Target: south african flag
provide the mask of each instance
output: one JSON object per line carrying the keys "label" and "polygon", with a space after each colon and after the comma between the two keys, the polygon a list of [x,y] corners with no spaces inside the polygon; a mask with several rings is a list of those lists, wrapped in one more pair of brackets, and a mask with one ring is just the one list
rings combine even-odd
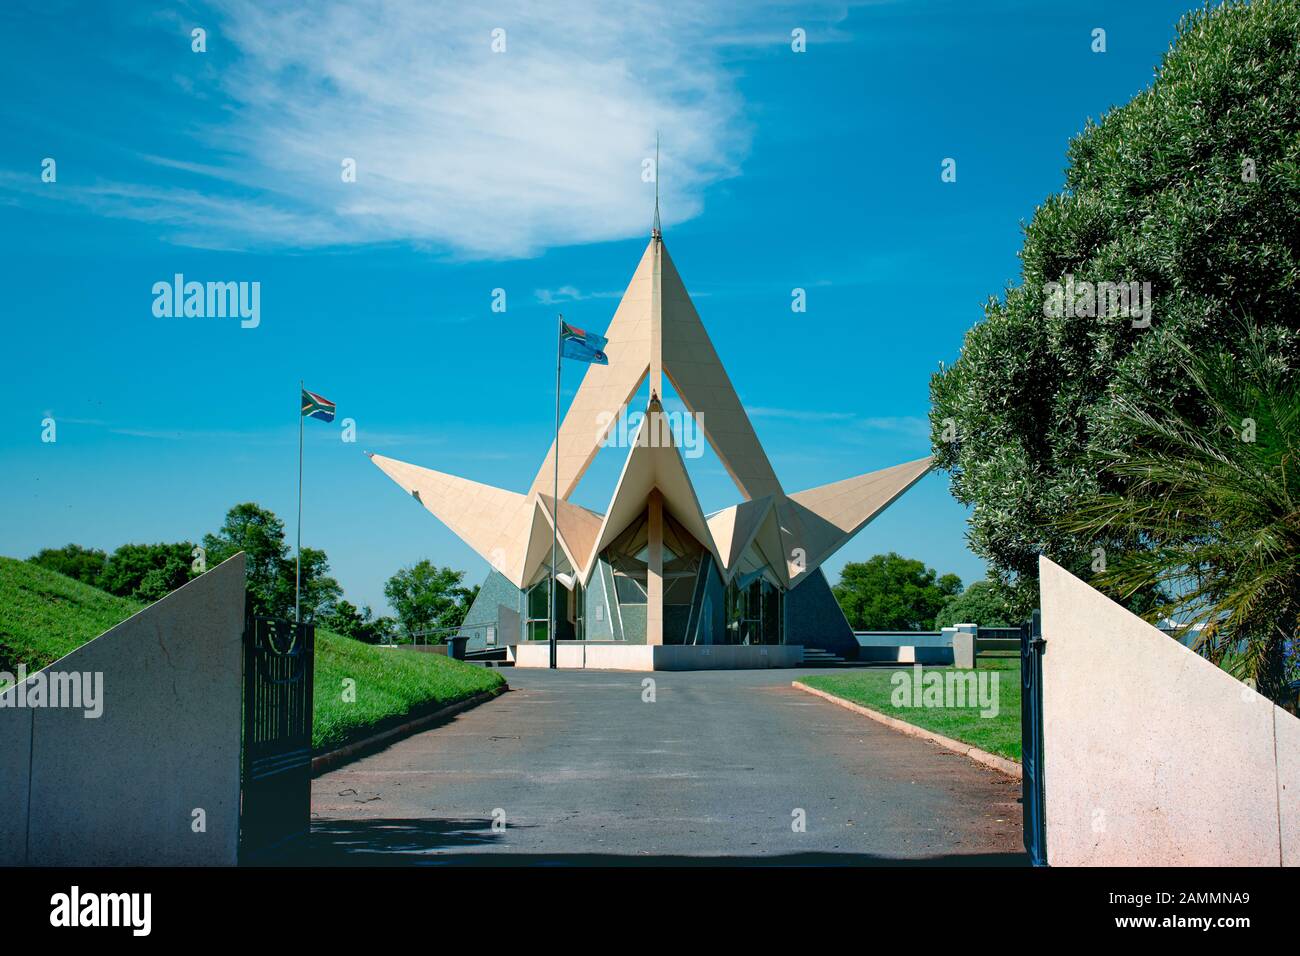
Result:
{"label": "south african flag", "polygon": [[336,404],[318,394],[310,392],[303,388],[301,398],[301,416],[315,418],[327,422],[332,422],[335,416]]}
{"label": "south african flag", "polygon": [[607,343],[607,338],[581,329],[561,320],[562,357],[602,365],[608,365],[608,358],[603,350]]}

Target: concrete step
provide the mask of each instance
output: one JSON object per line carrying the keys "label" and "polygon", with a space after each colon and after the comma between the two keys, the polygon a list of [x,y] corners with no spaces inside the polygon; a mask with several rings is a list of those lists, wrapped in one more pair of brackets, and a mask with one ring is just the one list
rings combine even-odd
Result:
{"label": "concrete step", "polygon": [[821,648],[804,647],[804,665],[831,666],[845,664],[845,660],[840,656]]}

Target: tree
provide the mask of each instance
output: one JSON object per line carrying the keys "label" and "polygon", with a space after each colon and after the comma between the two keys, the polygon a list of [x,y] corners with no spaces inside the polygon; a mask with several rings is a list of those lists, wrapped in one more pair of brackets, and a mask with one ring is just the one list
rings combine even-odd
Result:
{"label": "tree", "polygon": [[1199,354],[1183,343],[1177,353],[1177,368],[1191,384],[1193,403],[1142,402],[1129,397],[1118,399],[1115,411],[1127,440],[1095,449],[1096,464],[1124,485],[1124,493],[1103,492],[1082,503],[1064,520],[1069,529],[1100,540],[1116,532],[1141,539],[1145,546],[1107,561],[1094,582],[1121,600],[1134,592],[1157,588],[1170,596],[1146,614],[1151,621],[1171,616],[1183,623],[1202,625],[1192,646],[1256,686],[1260,693],[1281,704],[1295,698],[1286,685],[1300,676],[1296,643],[1300,633],[1300,376],[1277,359],[1271,336],[1257,329],[1242,329],[1243,345],[1235,356],[1224,350]]}
{"label": "tree", "polygon": [[292,576],[287,589],[283,569],[289,550],[285,543],[283,522],[271,511],[251,502],[237,504],[228,511],[222,526],[216,533],[204,535],[204,543],[208,566],[215,566],[240,551],[245,552],[247,589],[250,601],[256,614],[280,618],[291,617],[293,602]]}
{"label": "tree", "polygon": [[359,609],[346,600],[339,599],[322,619],[323,625],[328,629],[344,636],[369,644],[383,643],[390,639],[397,623],[390,617],[375,617],[369,606]]}
{"label": "tree", "polygon": [[[303,546],[301,554],[301,580],[300,611],[302,621],[310,623],[328,614],[336,602],[342,598],[343,591],[337,580],[327,574],[330,568],[325,551]],[[297,581],[298,568],[293,558],[287,558],[281,564],[281,574],[284,579],[280,590],[288,595],[289,604],[286,611],[286,616],[292,616],[294,594]]]}
{"label": "tree", "polygon": [[433,565],[427,558],[408,568],[401,569],[389,579],[385,586],[385,593],[396,612],[402,628],[408,637],[418,632],[434,628],[448,628],[460,626],[470,606],[470,592],[461,586],[465,572]]}
{"label": "tree", "polygon": [[146,602],[156,601],[185,584],[191,577],[189,563],[169,558],[162,566],[152,568],[143,576],[131,595],[134,599]]}
{"label": "tree", "polygon": [[[246,557],[246,582],[250,601],[256,614],[283,619],[293,619],[297,576],[295,562],[285,541],[283,522],[271,511],[250,501],[231,507],[218,533],[205,535],[204,544],[208,566],[213,566],[242,550]],[[342,589],[335,579],[328,576],[329,563],[324,550],[302,547],[301,608],[303,622],[309,622],[328,612],[333,603],[342,597]]]}
{"label": "tree", "polygon": [[1016,625],[1015,616],[993,584],[986,580],[974,581],[963,591],[949,600],[938,613],[935,622],[936,629],[963,623],[971,623],[984,627],[1010,627]]}
{"label": "tree", "polygon": [[96,586],[107,559],[105,552],[98,549],[85,548],[79,545],[70,543],[59,549],[44,549],[29,558],[29,562],[72,578],[89,585]]}
{"label": "tree", "polygon": [[928,630],[933,628],[936,615],[949,599],[961,590],[961,581],[955,574],[946,574],[941,577],[919,560],[907,559],[891,551],[884,555],[875,555],[866,562],[849,563],[844,566],[840,581],[832,590],[853,630]]}
{"label": "tree", "polygon": [[108,558],[96,586],[113,594],[143,601],[155,601],[183,585],[197,574],[192,569],[194,544],[190,542],[131,544],[120,545]]}
{"label": "tree", "polygon": [[[1190,384],[1175,373],[1177,339],[1239,355],[1238,316],[1275,332],[1275,360],[1295,369],[1300,361],[1300,157],[1296,146],[1300,130],[1300,3],[1229,3],[1187,14],[1149,89],[1086,128],[1069,146],[1065,189],[1039,206],[1025,231],[1021,283],[985,306],[984,320],[968,332],[959,359],[931,379],[931,426],[937,464],[951,474],[953,496],[972,507],[968,538],[1021,618],[1037,605],[1037,556],[1044,552],[1073,572],[1088,575],[1098,547],[1113,557],[1149,546],[1119,522],[1085,534],[1060,522],[1075,502],[1094,495],[1131,493],[1133,475],[1094,469],[1089,450],[1096,444],[1122,455],[1135,449],[1134,422],[1118,410],[1126,404],[1184,408],[1193,426],[1206,420],[1188,399]],[[1150,282],[1152,309],[1148,316],[1125,314],[1118,296],[1081,284]],[[1157,594],[1133,593],[1130,607],[1159,602]],[[1070,300],[1050,282],[1072,286]]]}

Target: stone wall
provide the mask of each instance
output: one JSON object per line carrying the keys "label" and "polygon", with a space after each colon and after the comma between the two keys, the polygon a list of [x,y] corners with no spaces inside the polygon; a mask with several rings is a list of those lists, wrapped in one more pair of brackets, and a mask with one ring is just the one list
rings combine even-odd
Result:
{"label": "stone wall", "polygon": [[[0,711],[0,865],[84,866],[107,865],[232,865],[237,862],[240,797],[244,559],[242,552],[94,639],[2,695],[6,704]],[[55,675],[102,675],[102,714],[90,718],[84,708],[14,706],[19,698]]]}
{"label": "stone wall", "polygon": [[784,643],[822,649],[838,655],[847,660],[857,660],[859,644],[833,593],[823,571],[819,568],[787,593],[784,599],[785,626]]}

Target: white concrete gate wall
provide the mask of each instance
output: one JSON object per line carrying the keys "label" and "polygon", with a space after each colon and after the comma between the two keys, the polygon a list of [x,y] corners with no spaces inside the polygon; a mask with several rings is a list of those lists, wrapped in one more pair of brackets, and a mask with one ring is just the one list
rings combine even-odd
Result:
{"label": "white concrete gate wall", "polygon": [[[103,673],[103,711],[99,718],[87,718],[81,709],[16,708],[18,686],[6,691],[0,717],[0,865],[232,865],[237,862],[239,816],[244,606],[244,557],[241,552],[46,668],[46,673]],[[194,810],[203,810],[204,832],[196,832]]]}
{"label": "white concrete gate wall", "polygon": [[1040,560],[1042,627],[1046,644],[1043,660],[1044,758],[1048,863],[1052,865],[1300,865],[1300,720],[1045,558]]}

